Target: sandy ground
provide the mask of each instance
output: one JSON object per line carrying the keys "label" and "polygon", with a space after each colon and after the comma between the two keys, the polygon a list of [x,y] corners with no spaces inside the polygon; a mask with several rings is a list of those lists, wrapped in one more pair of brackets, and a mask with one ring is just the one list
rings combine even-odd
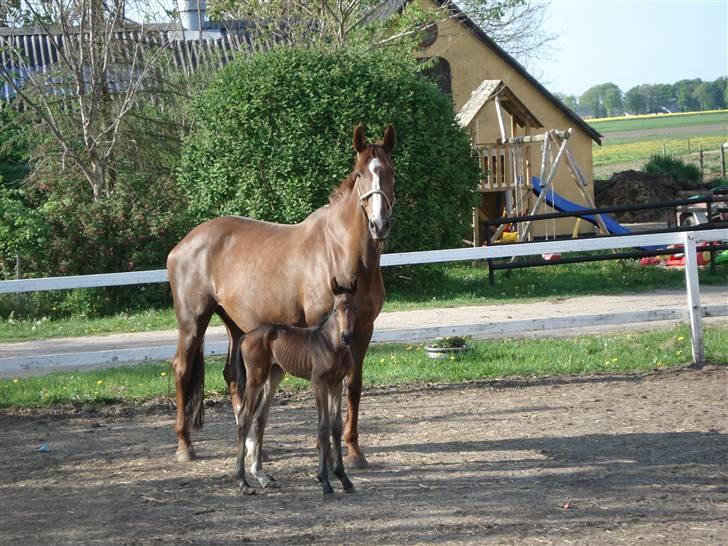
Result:
{"label": "sandy ground", "polygon": [[[362,443],[371,467],[349,472],[358,492],[345,496],[337,482],[334,498],[324,501],[315,478],[314,409],[308,393],[280,401],[273,409],[266,443],[273,459],[266,467],[280,487],[242,496],[233,477],[236,426],[225,401],[209,405],[205,429],[193,436],[200,459],[184,466],[173,462],[175,443],[170,402],[159,402],[142,407],[113,406],[94,412],[70,408],[37,412],[0,412],[0,543],[11,545],[60,544],[312,544],[443,544],[726,544],[728,532],[728,367],[703,368],[638,376],[484,382],[457,386],[365,392],[361,417]],[[51,448],[49,454],[37,451],[44,442]]]}

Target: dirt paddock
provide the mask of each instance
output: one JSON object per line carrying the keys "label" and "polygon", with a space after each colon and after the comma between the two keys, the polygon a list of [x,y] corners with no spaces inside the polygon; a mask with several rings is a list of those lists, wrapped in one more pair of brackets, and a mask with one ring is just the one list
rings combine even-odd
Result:
{"label": "dirt paddock", "polygon": [[[324,543],[379,544],[442,543],[719,544],[728,542],[728,368],[713,367],[633,377],[605,377],[489,382],[456,386],[366,392],[362,409],[362,443],[370,463],[369,469],[349,471],[358,493],[344,496],[339,485],[333,499],[324,501],[315,478],[314,411],[309,395],[283,400],[273,408],[267,439],[272,461],[266,465],[280,487],[250,496],[240,495],[233,477],[235,424],[226,403],[208,407],[206,427],[194,436],[199,460],[183,466],[173,462],[172,406],[112,407],[91,413],[77,410],[0,413],[0,543],[5,544],[155,544]],[[51,448],[47,454],[37,450],[44,442]]]}

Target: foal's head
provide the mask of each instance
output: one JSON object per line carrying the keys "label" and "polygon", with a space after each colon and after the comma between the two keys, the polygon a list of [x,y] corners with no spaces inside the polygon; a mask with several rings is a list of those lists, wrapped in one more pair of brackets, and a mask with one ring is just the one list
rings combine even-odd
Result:
{"label": "foal's head", "polygon": [[355,316],[355,306],[354,297],[357,287],[357,283],[356,279],[347,287],[339,285],[335,277],[332,277],[331,284],[332,293],[334,294],[334,302],[332,314],[334,315],[342,343],[348,346],[352,341]]}
{"label": "foal's head", "polygon": [[390,230],[392,209],[394,204],[394,174],[390,157],[395,145],[395,130],[390,124],[386,129],[382,143],[367,144],[364,127],[360,125],[354,130],[353,146],[357,153],[357,157],[354,172],[355,179],[354,184],[364,211],[372,238],[376,241],[382,241],[387,238]]}

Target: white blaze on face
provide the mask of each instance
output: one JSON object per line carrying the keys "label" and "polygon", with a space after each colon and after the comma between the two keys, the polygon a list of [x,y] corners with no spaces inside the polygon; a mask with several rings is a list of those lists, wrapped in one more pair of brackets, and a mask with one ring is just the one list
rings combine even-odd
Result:
{"label": "white blaze on face", "polygon": [[[372,209],[371,220],[379,227],[384,226],[384,220],[383,199],[381,193],[374,193],[371,198],[372,200]],[[372,190],[381,190],[379,175],[376,169],[382,165],[380,159],[374,158],[369,164],[369,169],[372,175]]]}

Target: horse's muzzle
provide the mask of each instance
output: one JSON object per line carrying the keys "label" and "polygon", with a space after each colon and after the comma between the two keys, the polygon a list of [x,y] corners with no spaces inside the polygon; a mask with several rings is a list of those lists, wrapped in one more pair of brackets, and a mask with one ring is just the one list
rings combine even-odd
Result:
{"label": "horse's muzzle", "polygon": [[353,337],[353,333],[350,331],[344,331],[346,332],[342,332],[341,336],[342,342],[346,345],[350,345],[351,342]]}
{"label": "horse's muzzle", "polygon": [[368,223],[369,230],[372,236],[375,241],[381,241],[386,240],[389,234],[391,223],[389,217],[385,217],[381,223],[376,222],[370,219]]}

